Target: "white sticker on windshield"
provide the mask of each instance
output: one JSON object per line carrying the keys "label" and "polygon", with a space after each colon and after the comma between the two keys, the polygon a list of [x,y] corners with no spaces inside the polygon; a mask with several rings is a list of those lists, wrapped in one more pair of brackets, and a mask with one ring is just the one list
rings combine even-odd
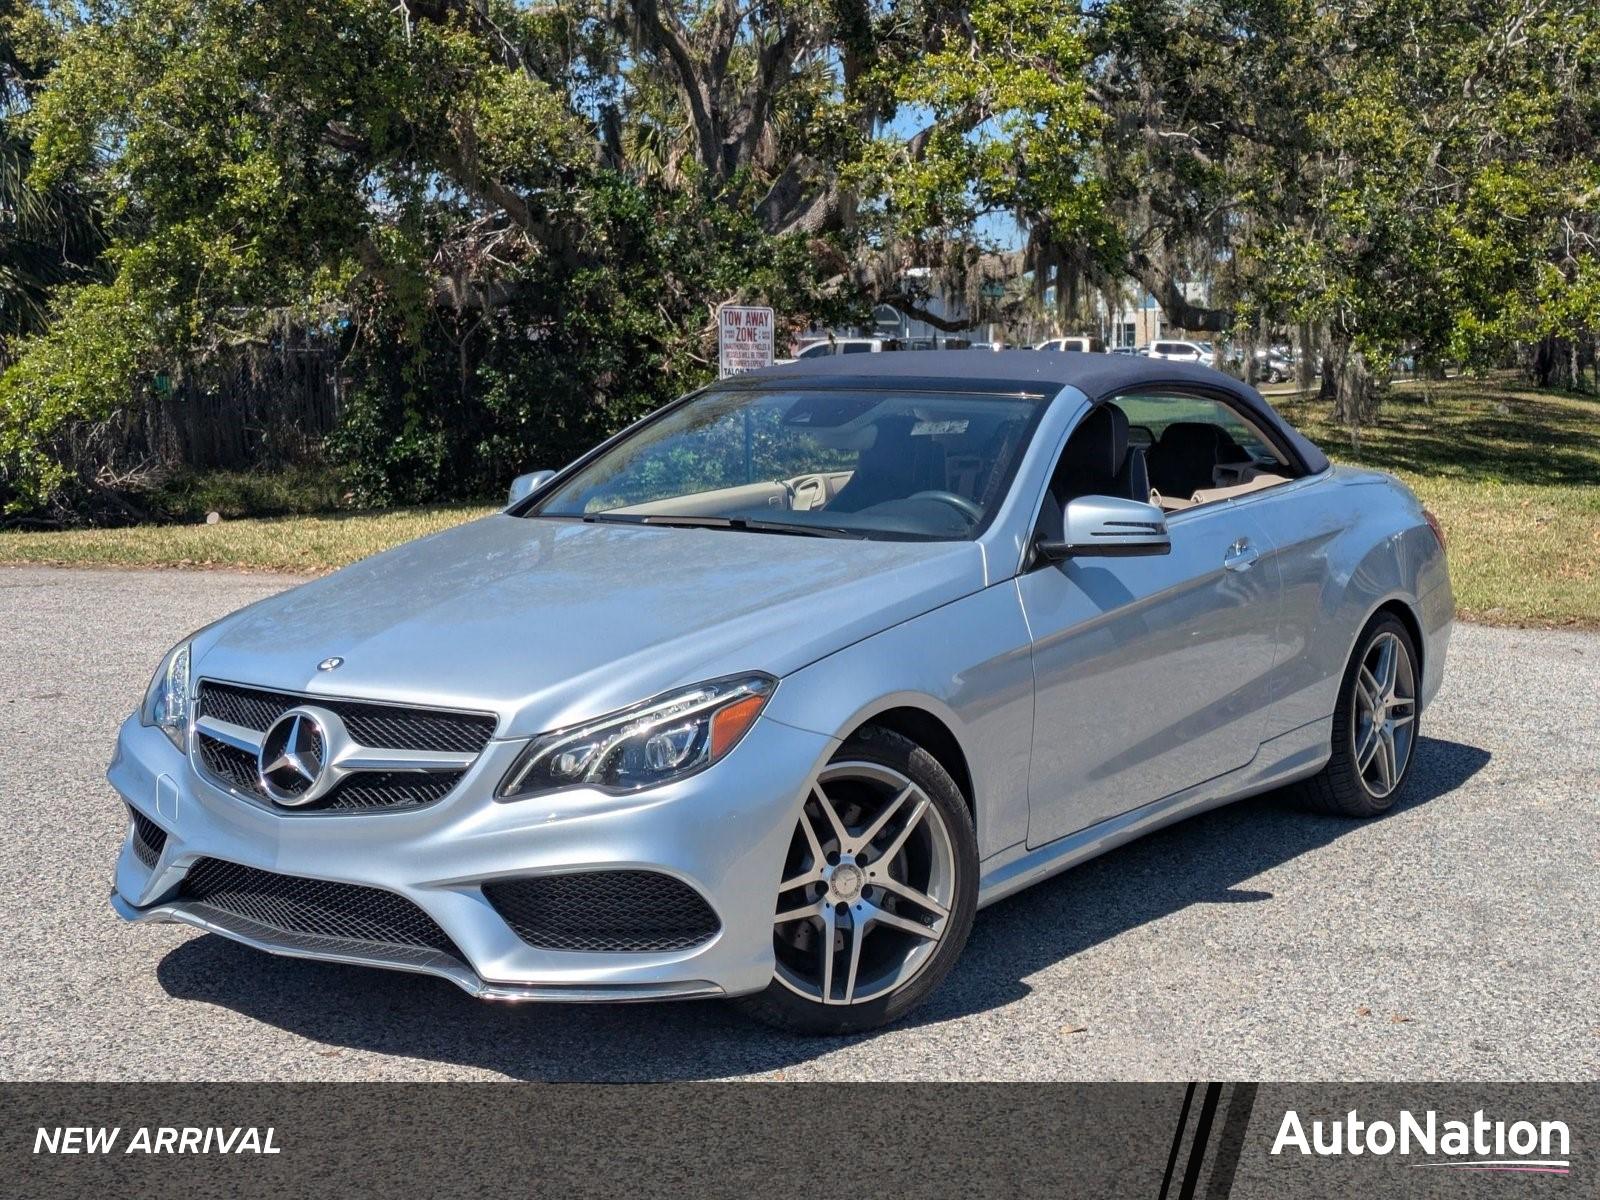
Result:
{"label": "white sticker on windshield", "polygon": [[968,420],[964,419],[939,421],[927,420],[918,421],[911,430],[911,436],[926,436],[957,435],[965,433],[968,426]]}

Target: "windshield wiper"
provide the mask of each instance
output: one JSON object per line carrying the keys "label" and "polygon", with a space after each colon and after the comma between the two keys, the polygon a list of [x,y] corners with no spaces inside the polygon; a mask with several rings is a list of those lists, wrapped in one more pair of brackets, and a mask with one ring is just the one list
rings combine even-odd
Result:
{"label": "windshield wiper", "polygon": [[579,518],[586,523],[611,523],[637,525],[645,523],[647,518],[640,516],[617,515],[606,513],[586,513]]}
{"label": "windshield wiper", "polygon": [[639,523],[655,526],[695,528],[728,529],[744,532],[767,533],[797,536],[840,538],[866,541],[866,533],[841,527],[801,525],[736,517],[659,515],[639,517]]}

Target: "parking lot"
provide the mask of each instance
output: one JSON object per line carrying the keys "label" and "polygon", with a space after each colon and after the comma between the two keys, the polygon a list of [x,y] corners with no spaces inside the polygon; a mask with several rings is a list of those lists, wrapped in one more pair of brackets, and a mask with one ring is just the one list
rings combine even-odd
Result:
{"label": "parking lot", "polygon": [[1600,1076],[1600,1017],[1594,1005],[1596,930],[1600,917],[1600,634],[1457,627],[1441,700],[1425,715],[1416,771],[1403,805],[1372,824],[1306,815],[1269,796],[1206,815],[1132,845],[982,912],[965,956],[941,991],[907,1023],[861,1039],[807,1040],[775,1035],[719,1003],[613,1007],[495,1006],[475,1002],[442,980],[272,957],[180,926],[122,926],[106,906],[112,863],[126,827],[122,808],[102,776],[117,729],[163,650],[191,629],[295,581],[263,575],[5,568],[0,573],[0,789],[9,835],[0,845],[9,961],[0,978],[0,1061],[7,1079],[408,1079],[487,1078],[665,1080],[736,1077],[803,1079],[1593,1079]]}

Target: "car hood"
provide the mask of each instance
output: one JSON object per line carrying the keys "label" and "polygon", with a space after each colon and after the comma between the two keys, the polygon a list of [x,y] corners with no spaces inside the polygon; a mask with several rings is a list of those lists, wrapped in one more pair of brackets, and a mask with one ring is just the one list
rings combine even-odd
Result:
{"label": "car hood", "polygon": [[[976,543],[866,541],[519,518],[499,514],[413,542],[249,607],[202,633],[196,644],[196,675],[298,692],[496,711],[502,718],[499,736],[524,736],[587,719],[680,685],[753,670],[783,675],[872,634],[981,588],[985,583],[982,549]],[[335,671],[319,671],[318,662],[336,656],[344,660]]]}

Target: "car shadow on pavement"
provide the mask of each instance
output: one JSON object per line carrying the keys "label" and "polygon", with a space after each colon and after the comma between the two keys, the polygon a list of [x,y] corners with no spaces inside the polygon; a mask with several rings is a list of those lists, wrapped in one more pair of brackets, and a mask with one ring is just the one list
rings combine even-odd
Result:
{"label": "car shadow on pavement", "polygon": [[[798,1038],[755,1025],[723,1002],[689,1002],[635,1005],[504,1005],[476,1001],[447,982],[423,976],[271,956],[217,936],[199,935],[171,951],[158,966],[158,982],[175,999],[218,1005],[318,1044],[328,1077],[343,1076],[338,1060],[347,1050],[437,1061],[524,1080],[664,1081],[771,1073],[820,1056],[860,1038]],[[936,1023],[1003,1006],[1029,994],[1028,977],[1057,962],[1193,904],[1268,902],[1272,893],[1237,886],[1269,869],[1330,843],[1365,823],[1301,812],[1275,793],[1200,815],[1096,859],[982,911],[961,960],[932,998],[897,1029]],[[1385,821],[1453,791],[1489,762],[1488,751],[1462,744],[1424,737],[1406,796]]]}

